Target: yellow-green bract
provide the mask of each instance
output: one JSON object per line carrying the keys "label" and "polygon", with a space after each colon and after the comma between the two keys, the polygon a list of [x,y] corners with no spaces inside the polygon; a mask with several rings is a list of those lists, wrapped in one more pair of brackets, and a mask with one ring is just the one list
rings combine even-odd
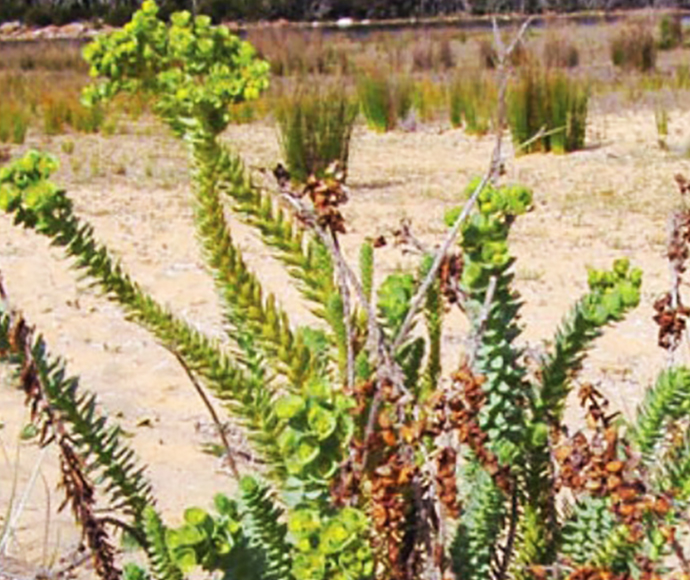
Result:
{"label": "yellow-green bract", "polygon": [[268,85],[269,64],[258,58],[252,46],[230,33],[227,28],[212,26],[209,18],[205,16],[194,17],[186,11],[174,13],[168,25],[158,18],[158,8],[153,0],[147,0],[129,23],[122,28],[99,37],[84,49],[84,55],[90,66],[90,74],[103,80],[85,89],[83,99],[87,105],[110,99],[121,92],[130,93],[144,91],[152,96],[156,110],[180,136],[203,120],[206,130],[219,134],[230,121],[230,105],[257,98]]}

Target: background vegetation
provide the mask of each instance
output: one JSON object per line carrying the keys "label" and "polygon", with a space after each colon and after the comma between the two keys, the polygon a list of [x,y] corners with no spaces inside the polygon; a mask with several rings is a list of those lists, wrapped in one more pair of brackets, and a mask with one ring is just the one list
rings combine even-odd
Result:
{"label": "background vegetation", "polygon": [[[210,15],[216,22],[223,19],[250,21],[271,19],[308,20],[336,19],[342,17],[383,19],[390,18],[428,17],[461,13],[478,15],[502,12],[537,13],[549,11],[566,12],[596,10],[631,9],[661,6],[665,7],[688,8],[690,4],[687,0],[659,4],[641,0],[395,0],[162,0],[161,5],[161,15],[168,17],[173,11],[185,9]],[[37,25],[62,24],[75,20],[101,18],[112,24],[123,24],[142,3],[138,0],[4,0],[0,4],[0,21],[18,19]]]}

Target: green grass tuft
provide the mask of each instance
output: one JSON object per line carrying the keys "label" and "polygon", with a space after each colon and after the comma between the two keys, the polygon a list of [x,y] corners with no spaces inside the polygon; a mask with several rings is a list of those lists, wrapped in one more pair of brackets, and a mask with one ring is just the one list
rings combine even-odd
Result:
{"label": "green grass tuft", "polygon": [[[584,145],[589,96],[589,89],[583,82],[576,80],[561,72],[530,68],[523,71],[509,95],[508,108],[508,119],[514,142],[520,153],[526,153],[540,151],[552,151],[556,153],[563,153],[581,149]],[[542,137],[534,139],[540,131],[544,133]]]}
{"label": "green grass tuft", "polygon": [[276,113],[284,157],[292,177],[302,183],[311,175],[321,176],[331,162],[338,161],[346,170],[349,157],[351,135],[358,110],[357,104],[342,87],[333,87],[325,90],[304,88],[299,88],[290,96],[284,97],[278,102]]}
{"label": "green grass tuft", "polygon": [[[375,70],[367,74],[363,74],[358,81],[357,90],[360,106],[369,128],[379,132],[385,132],[395,128],[399,109],[403,109],[403,99],[400,99],[400,107],[396,106],[393,85],[388,75],[381,70]],[[410,99],[410,108],[412,103]]]}
{"label": "green grass tuft", "polygon": [[451,82],[449,89],[450,121],[453,127],[463,127],[468,134],[479,135],[485,134],[490,130],[497,101],[497,93],[495,84],[491,76],[474,71],[459,76]]}
{"label": "green grass tuft", "polygon": [[661,50],[671,50],[683,45],[683,33],[682,18],[680,14],[664,14],[659,22],[659,39],[658,48]]}

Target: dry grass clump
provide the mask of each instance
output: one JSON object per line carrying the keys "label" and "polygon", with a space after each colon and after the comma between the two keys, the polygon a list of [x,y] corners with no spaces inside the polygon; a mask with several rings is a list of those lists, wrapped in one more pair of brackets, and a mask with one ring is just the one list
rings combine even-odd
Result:
{"label": "dry grass clump", "polygon": [[105,114],[102,108],[98,107],[86,108],[79,101],[79,96],[72,93],[55,91],[50,93],[44,94],[40,102],[40,108],[42,112],[43,128],[45,135],[59,135],[65,133],[68,126],[79,132],[90,133],[98,132],[102,126],[105,119]]}
{"label": "dry grass clump", "polygon": [[616,66],[628,70],[636,70],[642,72],[652,71],[656,67],[657,48],[654,36],[649,28],[642,24],[634,24],[620,29],[613,37],[610,44],[610,51],[612,63]]}
{"label": "dry grass clump", "polygon": [[348,42],[335,35],[326,39],[320,30],[310,31],[271,27],[249,30],[248,39],[257,50],[260,56],[270,62],[273,74],[281,76],[312,74],[347,74],[351,72],[352,68],[350,61]]}
{"label": "dry grass clump", "polygon": [[411,59],[412,63],[411,67],[413,72],[439,72],[446,71],[455,67],[457,63],[457,58],[453,49],[451,36],[447,31],[442,33],[436,32],[430,32],[421,40],[413,43],[411,50]]}
{"label": "dry grass clump", "polygon": [[81,55],[81,43],[73,41],[50,40],[40,40],[38,41],[26,41],[4,42],[0,43],[0,70],[9,71],[77,71],[85,74],[89,69]]}
{"label": "dry grass clump", "polygon": [[34,71],[32,72],[0,72],[0,93],[3,97],[0,101],[0,141],[22,143],[29,127],[33,126],[47,135],[58,135],[70,130],[88,133],[100,131],[106,119],[105,111],[101,108],[86,108],[80,102],[80,91],[87,79],[82,75],[71,71]]}
{"label": "dry grass clump", "polygon": [[675,67],[673,75],[673,79],[674,85],[677,89],[684,90],[690,89],[690,66],[685,63],[681,63]]}
{"label": "dry grass clump", "polygon": [[545,40],[543,48],[543,55],[544,63],[549,67],[571,68],[578,67],[580,60],[579,51],[575,43],[571,42],[562,31],[559,32],[549,32]]}
{"label": "dry grass clump", "polygon": [[269,113],[269,106],[267,98],[262,98],[257,101],[245,102],[234,105],[230,107],[231,123],[236,125],[249,124],[265,118]]}

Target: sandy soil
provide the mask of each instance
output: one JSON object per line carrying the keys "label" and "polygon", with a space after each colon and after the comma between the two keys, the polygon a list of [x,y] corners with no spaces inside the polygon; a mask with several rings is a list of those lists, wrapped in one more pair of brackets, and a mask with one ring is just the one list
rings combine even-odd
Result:
{"label": "sandy soil", "polygon": [[[669,152],[658,148],[653,110],[619,111],[606,107],[594,112],[590,123],[587,150],[565,156],[537,155],[506,159],[506,179],[520,181],[534,187],[535,209],[516,224],[512,240],[517,257],[516,284],[523,297],[524,342],[534,348],[550,338],[563,314],[586,287],[586,265],[605,267],[616,257],[627,256],[646,271],[642,304],[625,322],[608,331],[588,360],[584,376],[600,385],[615,407],[631,417],[644,389],[664,363],[664,355],[656,346],[651,303],[669,283],[664,254],[666,217],[678,199],[672,175],[690,172],[690,160],[682,154],[690,125],[690,113],[670,111]],[[0,268],[13,303],[42,331],[53,353],[64,357],[71,373],[80,375],[82,386],[97,393],[103,408],[131,434],[131,442],[149,468],[149,474],[165,515],[177,522],[185,505],[208,506],[215,491],[231,492],[235,484],[218,460],[199,451],[202,444],[213,439],[207,413],[175,359],[144,331],[123,319],[121,310],[80,281],[60,252],[32,233],[21,231],[0,215]],[[56,181],[66,184],[78,210],[136,278],[155,297],[207,333],[222,338],[223,329],[217,300],[194,239],[184,149],[157,126],[142,123],[115,137],[34,138],[29,144],[55,151],[64,162]],[[343,243],[351,259],[363,237],[389,233],[403,217],[411,219],[415,232],[429,245],[441,240],[443,211],[459,202],[460,194],[469,178],[485,170],[493,142],[438,127],[422,127],[417,132],[376,135],[360,127],[354,137],[350,175],[352,199],[345,211],[350,230]],[[48,450],[39,465],[34,445],[18,442],[18,429],[27,421],[21,398],[5,373],[0,390],[0,438],[5,455],[0,457],[0,506],[8,506],[14,475],[18,476],[15,499],[24,493],[33,468],[46,475],[31,488],[10,552],[19,559],[39,564],[69,551],[79,542],[67,513],[46,520],[46,497],[53,508],[61,502],[61,492],[55,489],[55,456]],[[237,224],[234,233],[248,260],[300,324],[311,320],[296,291],[286,287],[287,275],[264,250],[254,234]],[[227,138],[243,152],[250,168],[272,167],[280,156],[274,127],[259,124],[232,128]],[[445,369],[451,370],[462,349],[464,324],[459,314],[452,313],[445,337]],[[390,245],[378,252],[378,279],[411,261]],[[67,156],[66,141],[74,144],[75,152]],[[0,512],[0,530],[6,514]]]}

